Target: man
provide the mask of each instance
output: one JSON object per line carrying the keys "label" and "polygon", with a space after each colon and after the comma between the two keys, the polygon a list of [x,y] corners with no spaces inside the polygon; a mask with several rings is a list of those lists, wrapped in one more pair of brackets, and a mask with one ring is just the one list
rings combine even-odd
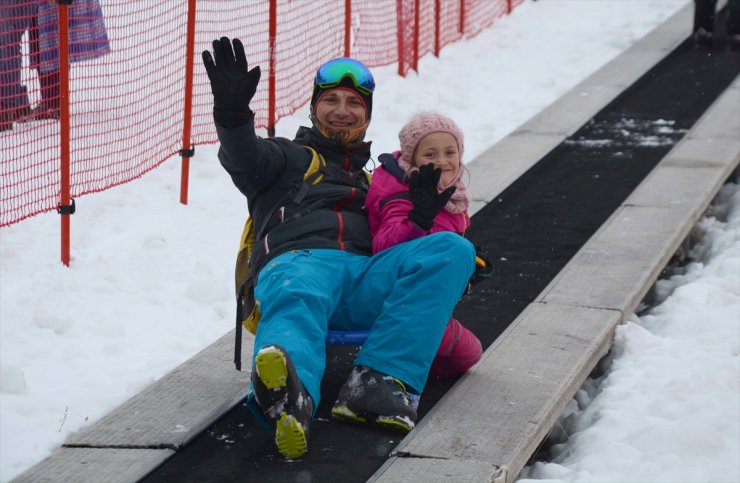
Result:
{"label": "man", "polygon": [[[406,433],[415,426],[418,400],[448,320],[475,267],[475,249],[461,236],[449,232],[429,235],[371,256],[371,239],[364,204],[368,183],[363,168],[370,157],[370,143],[363,140],[371,118],[374,83],[371,73],[361,62],[346,58],[332,59],[317,70],[311,102],[312,128],[301,127],[293,141],[284,138],[264,139],[256,137],[250,103],[260,79],[259,66],[249,70],[241,41],[224,37],[213,42],[213,57],[209,51],[202,52],[214,99],[214,120],[221,145],[218,158],[244,196],[257,229],[255,249],[249,265],[258,276],[253,291],[261,316],[256,332],[248,407],[274,431],[278,451],[288,459],[300,458],[307,450],[309,423],[320,400],[320,385],[325,367],[325,338],[328,330],[369,330],[369,335],[357,356],[353,370],[340,392],[331,412],[335,418],[358,423],[368,422]],[[422,216],[441,200],[435,180],[408,193],[417,214]],[[312,160],[325,160],[318,183],[307,183],[302,180]]]}

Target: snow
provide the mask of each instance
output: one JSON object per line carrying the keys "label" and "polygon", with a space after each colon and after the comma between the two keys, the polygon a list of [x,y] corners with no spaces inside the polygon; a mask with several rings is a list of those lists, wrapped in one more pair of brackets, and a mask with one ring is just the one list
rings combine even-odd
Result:
{"label": "snow", "polygon": [[[4,483],[48,455],[72,433],[97,420],[230,330],[233,325],[233,266],[247,205],[218,163],[215,146],[198,146],[191,162],[189,205],[179,204],[180,159],[174,157],[139,180],[77,200],[77,212],[72,219],[72,259],[69,268],[60,263],[58,214],[43,214],[0,230],[0,480]],[[740,286],[740,201],[736,184],[726,189],[715,216],[701,221],[705,236],[685,273],[659,285],[666,301],[619,328],[608,372],[582,387],[562,421],[570,442],[553,448],[554,461],[532,465],[527,478],[567,481],[740,481],[738,415]],[[370,133],[374,155],[397,148],[397,132],[414,111],[432,107],[457,120],[466,136],[466,161],[473,158],[628,47],[691,0],[529,0],[475,38],[447,46],[438,57],[421,58],[419,72],[398,78],[395,65],[374,69],[377,85]],[[308,122],[307,106],[277,124],[277,134],[291,138],[298,126]]]}
{"label": "snow", "polygon": [[[559,425],[569,437],[551,450],[551,463],[537,462],[526,473],[528,478],[575,482],[693,482],[730,483],[740,481],[740,301],[740,186],[728,183],[720,192],[709,215],[700,220],[696,227],[703,239],[689,254],[692,261],[675,275],[656,284],[658,303],[640,316],[633,314],[628,322],[617,327],[611,352],[603,362],[605,374],[584,384],[561,417]],[[534,482],[522,478],[519,483]]]}

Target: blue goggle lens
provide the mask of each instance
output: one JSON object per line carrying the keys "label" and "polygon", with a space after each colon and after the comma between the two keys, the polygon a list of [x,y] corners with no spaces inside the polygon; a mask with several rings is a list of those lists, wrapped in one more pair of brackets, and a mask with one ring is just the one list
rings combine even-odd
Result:
{"label": "blue goggle lens", "polygon": [[315,84],[322,89],[338,86],[344,78],[348,77],[352,80],[355,87],[364,94],[369,95],[373,93],[375,85],[372,75],[365,65],[351,58],[339,58],[328,62],[320,67],[316,75]]}

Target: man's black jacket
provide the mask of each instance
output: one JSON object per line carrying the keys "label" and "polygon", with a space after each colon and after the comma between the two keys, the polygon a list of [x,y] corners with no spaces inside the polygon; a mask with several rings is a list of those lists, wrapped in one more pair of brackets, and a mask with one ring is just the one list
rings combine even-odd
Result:
{"label": "man's black jacket", "polygon": [[[252,114],[248,123],[235,128],[216,126],[221,145],[218,155],[220,162],[229,174],[237,188],[246,196],[249,210],[257,230],[255,237],[255,253],[251,260],[252,272],[256,273],[270,259],[283,252],[294,249],[333,248],[370,256],[372,247],[367,215],[364,208],[368,185],[363,169],[370,157],[370,142],[362,143],[351,149],[326,138],[313,128],[300,127],[293,141],[283,138],[262,139],[255,134]],[[313,148],[326,159],[322,180],[313,186],[303,186],[303,179],[313,155],[305,146]],[[302,185],[306,191],[295,197]]]}

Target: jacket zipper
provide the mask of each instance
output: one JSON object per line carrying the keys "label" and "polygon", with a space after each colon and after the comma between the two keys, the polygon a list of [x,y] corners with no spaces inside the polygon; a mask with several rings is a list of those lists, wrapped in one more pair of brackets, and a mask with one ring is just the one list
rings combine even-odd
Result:
{"label": "jacket zipper", "polygon": [[338,230],[338,234],[337,239],[339,246],[341,250],[345,250],[345,244],[343,238],[345,224],[343,215],[341,210],[345,206],[351,202],[355,198],[356,194],[356,188],[352,188],[350,193],[348,197],[343,201],[336,204],[334,208],[333,208],[337,215],[339,225]]}

